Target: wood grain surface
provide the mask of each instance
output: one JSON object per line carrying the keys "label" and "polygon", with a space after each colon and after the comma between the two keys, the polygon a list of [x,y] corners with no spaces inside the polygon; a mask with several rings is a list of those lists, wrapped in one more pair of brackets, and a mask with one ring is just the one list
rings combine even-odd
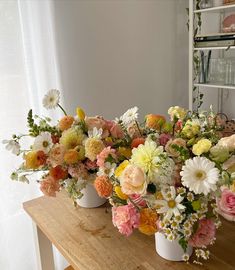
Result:
{"label": "wood grain surface", "polygon": [[122,236],[112,224],[111,217],[111,209],[105,205],[98,208],[89,209],[81,208],[75,208],[70,199],[62,191],[56,198],[46,197],[41,197],[24,203],[24,209],[43,232],[56,247],[75,270],[193,270],[197,269],[210,270],[235,270],[235,224],[223,220],[223,227],[218,231],[216,244],[211,249],[211,258],[202,266],[180,262],[172,262],[165,260],[158,256],[155,250],[154,236],[146,236],[136,231],[129,237]]}

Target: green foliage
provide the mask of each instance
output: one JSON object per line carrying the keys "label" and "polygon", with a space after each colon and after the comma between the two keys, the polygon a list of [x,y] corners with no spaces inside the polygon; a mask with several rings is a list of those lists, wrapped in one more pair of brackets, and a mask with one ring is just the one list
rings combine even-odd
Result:
{"label": "green foliage", "polygon": [[34,137],[38,136],[41,132],[49,132],[53,135],[60,135],[60,132],[57,127],[49,125],[49,123],[47,123],[51,120],[49,118],[45,118],[45,119],[40,118],[39,124],[38,125],[35,121],[35,118],[39,118],[37,115],[33,117],[32,108],[28,113],[27,119],[29,130],[29,135]]}
{"label": "green foliage", "polygon": [[185,252],[186,252],[188,244],[187,245],[187,240],[186,239],[182,237],[183,238],[180,238],[178,242],[180,246],[181,246],[184,251]]}

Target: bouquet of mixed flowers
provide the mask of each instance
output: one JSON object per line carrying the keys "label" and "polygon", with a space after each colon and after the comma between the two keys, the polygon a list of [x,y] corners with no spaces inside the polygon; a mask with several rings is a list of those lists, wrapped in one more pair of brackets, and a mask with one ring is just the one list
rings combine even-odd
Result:
{"label": "bouquet of mixed flowers", "polygon": [[108,198],[112,206],[112,218],[114,226],[123,234],[129,236],[136,227],[143,233],[149,235],[161,231],[169,241],[177,240],[185,252],[182,259],[188,261],[190,256],[186,252],[188,245],[196,248],[195,253],[197,258],[195,262],[199,262],[199,258],[208,259],[209,253],[206,247],[215,241],[215,231],[220,225],[218,213],[223,211],[234,219],[235,215],[235,197],[231,195],[235,185],[235,135],[220,139],[218,132],[220,128],[216,120],[216,115],[212,112],[192,113],[177,106],[170,108],[168,112],[171,120],[167,122],[164,116],[150,114],[146,116],[145,123],[141,124],[137,120],[138,113],[136,107],[129,110],[120,118],[115,120],[123,130],[123,137],[120,144],[126,155],[121,155],[117,151],[117,145],[111,143],[97,156],[97,164],[99,168],[99,172],[94,184],[99,195]]}
{"label": "bouquet of mixed flowers", "polygon": [[[21,155],[24,161],[19,168],[12,173],[11,179],[29,183],[32,174],[44,172],[38,181],[42,192],[46,195],[55,196],[58,191],[65,189],[74,202],[83,196],[82,190],[86,187],[87,183],[93,183],[95,177],[98,170],[97,156],[110,145],[110,142],[118,144],[123,135],[121,127],[113,121],[108,121],[99,116],[93,117],[88,117],[81,108],[77,108],[77,116],[67,115],[64,109],[59,103],[60,95],[59,91],[53,89],[46,94],[43,100],[44,107],[48,109],[61,108],[65,115],[60,119],[56,125],[51,125],[51,119],[47,117],[40,117],[37,115],[33,115],[32,110],[29,111],[27,120],[29,129],[29,134],[13,135],[11,140],[4,140],[3,143],[6,144],[6,148],[17,155]],[[23,149],[25,142],[24,137],[34,138],[28,149]]]}

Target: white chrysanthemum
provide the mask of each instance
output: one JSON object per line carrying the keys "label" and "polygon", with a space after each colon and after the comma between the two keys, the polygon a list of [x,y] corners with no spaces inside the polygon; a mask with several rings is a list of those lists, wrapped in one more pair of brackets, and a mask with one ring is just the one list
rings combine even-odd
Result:
{"label": "white chrysanthemum", "polygon": [[130,125],[128,124],[132,123],[137,120],[138,116],[138,107],[134,107],[130,109],[125,112],[120,118],[120,119],[123,123],[125,125]]}
{"label": "white chrysanthemum", "polygon": [[13,154],[18,155],[19,155],[20,151],[20,147],[19,143],[14,140],[3,140],[2,143],[7,145],[5,147],[9,152],[10,150]]}
{"label": "white chrysanthemum", "polygon": [[217,188],[216,183],[218,182],[219,178],[219,170],[215,167],[215,163],[211,161],[204,157],[195,157],[186,161],[184,165],[180,174],[182,177],[182,184],[187,187],[196,194],[204,193],[202,194],[207,195],[211,191],[215,191]]}
{"label": "white chrysanthemum", "polygon": [[139,145],[136,149],[135,147],[132,151],[131,163],[135,165],[140,167],[146,174],[149,180],[150,181],[159,183],[168,184],[172,181],[171,176],[173,172],[174,164],[174,163],[171,159],[167,157],[163,151],[163,147],[161,146],[157,146],[156,142],[155,142],[151,140],[146,140],[144,145]]}
{"label": "white chrysanthemum", "polygon": [[169,190],[166,192],[162,190],[161,192],[163,197],[163,200],[157,200],[155,201],[156,209],[157,213],[161,214],[165,214],[163,218],[169,220],[173,217],[171,216],[178,216],[185,210],[185,206],[181,204],[184,198],[180,195],[177,195],[176,197],[176,191],[174,187],[172,186],[170,186],[170,190]]}
{"label": "white chrysanthemum", "polygon": [[41,134],[36,137],[33,145],[33,150],[39,151],[40,150],[45,151],[43,152],[48,153],[51,148],[53,144],[52,140],[51,135],[49,132],[42,132]]}
{"label": "white chrysanthemum", "polygon": [[103,132],[102,128],[98,129],[95,127],[93,129],[88,131],[88,137],[90,138],[94,138],[101,139],[102,137]]}
{"label": "white chrysanthemum", "polygon": [[114,174],[116,168],[116,164],[114,163],[111,164],[110,162],[106,162],[104,165],[104,167],[100,167],[98,172],[97,173],[98,176],[107,175],[108,177],[112,177]]}
{"label": "white chrysanthemum", "polygon": [[60,96],[60,92],[59,91],[55,89],[51,89],[51,91],[50,89],[44,97],[43,100],[43,106],[47,109],[54,109],[59,103]]}

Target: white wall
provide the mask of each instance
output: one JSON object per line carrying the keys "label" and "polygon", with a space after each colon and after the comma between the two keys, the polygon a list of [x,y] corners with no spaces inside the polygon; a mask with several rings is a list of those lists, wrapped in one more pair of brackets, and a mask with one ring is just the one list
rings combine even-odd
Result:
{"label": "white wall", "polygon": [[122,1],[108,0],[71,1],[55,1],[55,24],[57,35],[58,54],[61,67],[61,76],[66,106],[72,114],[77,105],[81,106],[90,114],[100,114],[111,118],[120,115],[128,108],[135,105],[140,107],[142,116],[148,112],[157,113],[166,113],[169,106],[176,104],[188,106],[188,35],[186,25],[187,17],[185,8],[189,2],[185,0]]}

